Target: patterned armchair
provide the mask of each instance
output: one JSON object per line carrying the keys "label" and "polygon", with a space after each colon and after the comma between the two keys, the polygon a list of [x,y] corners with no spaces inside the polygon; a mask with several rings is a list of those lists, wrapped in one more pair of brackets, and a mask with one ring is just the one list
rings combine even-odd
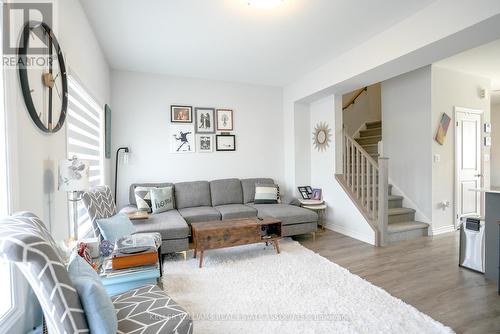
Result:
{"label": "patterned armchair", "polygon": [[110,188],[107,186],[100,186],[91,189],[83,193],[82,198],[83,203],[87,211],[92,224],[94,235],[100,239],[102,239],[102,237],[96,221],[103,218],[108,218],[116,214],[117,210]]}
{"label": "patterned armchair", "polygon": [[[49,334],[89,333],[88,325],[83,308],[76,290],[73,286],[55,243],[52,237],[41,220],[34,214],[26,212],[3,219],[0,223],[0,256],[9,261],[14,262],[24,275],[34,291],[41,305],[47,323]],[[111,298],[117,314],[118,324],[118,333],[171,333],[188,334],[193,332],[193,325],[189,314],[178,305],[174,301],[155,285],[150,285],[131,290]],[[141,307],[135,307],[140,303]]]}
{"label": "patterned armchair", "polygon": [[[107,186],[97,186],[83,193],[82,198],[83,203],[87,211],[92,224],[94,235],[102,240],[102,236],[97,224],[97,219],[108,218],[116,214],[117,210],[110,188]],[[162,242],[160,233],[141,233],[144,234],[150,234],[155,239],[157,247],[160,247]],[[161,254],[160,250],[158,254]]]}

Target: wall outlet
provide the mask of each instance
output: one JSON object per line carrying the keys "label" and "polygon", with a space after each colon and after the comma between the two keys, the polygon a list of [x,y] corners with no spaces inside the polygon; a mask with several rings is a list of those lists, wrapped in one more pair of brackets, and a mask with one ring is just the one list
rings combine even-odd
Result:
{"label": "wall outlet", "polygon": [[434,163],[439,163],[441,160],[440,154],[435,154],[434,157]]}

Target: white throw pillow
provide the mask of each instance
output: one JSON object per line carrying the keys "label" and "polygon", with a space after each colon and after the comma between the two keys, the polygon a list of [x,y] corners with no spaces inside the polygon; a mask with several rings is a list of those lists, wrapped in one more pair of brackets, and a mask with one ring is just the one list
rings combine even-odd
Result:
{"label": "white throw pillow", "polygon": [[174,208],[173,201],[173,190],[171,186],[167,187],[159,188],[154,188],[150,189],[151,201],[151,209],[154,214],[163,212],[171,210]]}

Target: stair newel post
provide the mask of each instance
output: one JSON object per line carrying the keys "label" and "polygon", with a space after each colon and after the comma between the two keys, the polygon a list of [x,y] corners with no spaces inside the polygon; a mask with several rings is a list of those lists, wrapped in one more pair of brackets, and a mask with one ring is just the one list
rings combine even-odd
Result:
{"label": "stair newel post", "polygon": [[377,242],[377,246],[382,246],[386,245],[388,236],[388,182],[388,158],[383,157],[379,157],[378,160],[379,177],[378,182],[378,220],[379,234]]}

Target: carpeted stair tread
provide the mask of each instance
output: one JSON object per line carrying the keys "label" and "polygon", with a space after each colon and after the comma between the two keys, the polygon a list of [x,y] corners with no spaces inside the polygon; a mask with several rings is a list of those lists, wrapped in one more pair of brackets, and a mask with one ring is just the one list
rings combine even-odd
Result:
{"label": "carpeted stair tread", "polygon": [[392,208],[388,210],[388,215],[391,216],[406,214],[411,214],[416,212],[414,209],[410,208],[406,208],[402,207],[404,208]]}
{"label": "carpeted stair tread", "polygon": [[415,230],[420,229],[424,229],[428,228],[429,225],[425,223],[416,221],[407,221],[409,222],[405,222],[393,223],[388,225],[388,232],[391,233],[397,233]]}
{"label": "carpeted stair tread", "polygon": [[376,128],[380,128],[382,125],[382,121],[374,121],[370,122],[366,122],[365,124],[367,129]]}

